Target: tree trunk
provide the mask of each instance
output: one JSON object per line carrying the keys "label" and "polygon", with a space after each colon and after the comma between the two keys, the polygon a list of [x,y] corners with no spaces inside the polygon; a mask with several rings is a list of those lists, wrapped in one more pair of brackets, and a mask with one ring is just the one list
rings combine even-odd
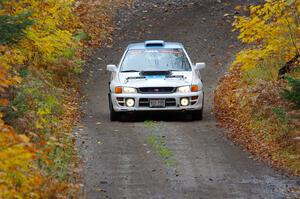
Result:
{"label": "tree trunk", "polygon": [[283,66],[279,69],[278,76],[279,79],[283,78],[285,74],[290,72],[295,64],[297,63],[300,56],[300,54],[297,53],[294,57]]}

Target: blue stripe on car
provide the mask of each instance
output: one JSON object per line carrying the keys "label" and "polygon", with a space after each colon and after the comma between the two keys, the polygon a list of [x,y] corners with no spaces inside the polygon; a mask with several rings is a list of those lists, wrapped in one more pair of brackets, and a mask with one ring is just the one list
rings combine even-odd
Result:
{"label": "blue stripe on car", "polygon": [[153,75],[149,76],[145,76],[146,78],[151,79],[158,79],[165,78],[165,76],[163,75]]}

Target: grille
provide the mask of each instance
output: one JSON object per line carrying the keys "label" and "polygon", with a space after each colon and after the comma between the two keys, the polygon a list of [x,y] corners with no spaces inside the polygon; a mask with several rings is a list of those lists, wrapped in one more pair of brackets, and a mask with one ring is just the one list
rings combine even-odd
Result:
{"label": "grille", "polygon": [[[165,101],[165,106],[168,107],[172,107],[176,106],[176,102],[175,98],[166,98]],[[150,103],[148,98],[140,98],[139,103],[139,107],[150,107]]]}
{"label": "grille", "polygon": [[172,87],[141,87],[143,88],[139,88],[137,89],[139,93],[152,94],[157,94],[162,93],[160,94],[174,93],[176,90],[176,88]]}

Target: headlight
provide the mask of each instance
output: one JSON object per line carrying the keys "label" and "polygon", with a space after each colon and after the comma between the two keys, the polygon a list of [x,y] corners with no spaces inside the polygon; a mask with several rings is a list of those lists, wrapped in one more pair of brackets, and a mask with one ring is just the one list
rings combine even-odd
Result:
{"label": "headlight", "polygon": [[182,86],[184,87],[179,87],[177,88],[177,92],[182,93],[186,93],[191,92],[190,86]]}
{"label": "headlight", "polygon": [[199,89],[198,85],[193,85],[191,86],[187,86],[179,87],[177,88],[177,92],[182,93],[194,92],[198,92],[199,90]]}
{"label": "headlight", "polygon": [[137,90],[135,88],[129,87],[123,87],[123,93],[137,93]]}

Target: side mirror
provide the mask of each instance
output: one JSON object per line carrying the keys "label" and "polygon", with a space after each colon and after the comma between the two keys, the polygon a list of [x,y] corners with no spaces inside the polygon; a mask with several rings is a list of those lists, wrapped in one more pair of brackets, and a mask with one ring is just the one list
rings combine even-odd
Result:
{"label": "side mirror", "polygon": [[205,68],[206,66],[207,65],[203,62],[199,62],[201,63],[196,63],[195,66],[195,70],[201,70]]}
{"label": "side mirror", "polygon": [[114,72],[118,71],[117,70],[117,66],[112,64],[108,64],[110,65],[107,65],[107,71]]}

